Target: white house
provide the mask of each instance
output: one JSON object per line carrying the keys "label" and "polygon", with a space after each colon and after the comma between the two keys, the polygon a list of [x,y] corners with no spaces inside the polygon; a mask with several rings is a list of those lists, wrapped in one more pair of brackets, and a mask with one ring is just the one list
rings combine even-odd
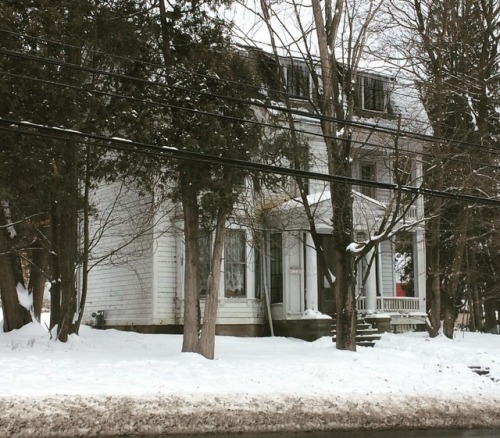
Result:
{"label": "white house", "polygon": [[[219,294],[218,334],[263,335],[270,333],[272,327],[277,334],[291,334],[309,339],[328,333],[334,298],[325,286],[325,273],[320,269],[302,204],[296,199],[292,183],[289,193],[273,194],[272,207],[265,215],[259,215],[261,232],[256,233],[243,213],[236,212],[228,224]],[[90,272],[84,321],[92,321],[92,314],[100,313],[103,317],[99,322],[105,326],[150,332],[181,333],[183,318],[183,270],[184,266],[182,218],[179,206],[166,203],[154,215],[148,232],[133,240],[133,244],[115,255],[114,263],[98,265]],[[411,329],[425,322],[425,254],[423,201],[419,197],[409,208],[399,226],[406,230],[379,244],[373,252],[358,264],[358,308],[361,315],[390,314],[394,330]],[[405,157],[406,184],[418,184],[421,178],[420,144],[410,138],[398,139],[399,154],[395,154],[393,130],[397,127],[395,114],[404,112],[403,101],[393,94],[395,82],[390,78],[366,73],[360,82],[359,120],[364,121],[353,132],[352,170],[354,179],[391,183],[394,179],[394,162],[400,155]],[[125,215],[116,211],[108,216],[118,215],[122,219],[112,235],[105,235],[96,248],[98,254],[119,246],[134,233],[139,212],[147,209],[147,200],[114,185],[100,188],[96,201],[101,218],[106,217],[112,203],[115,208],[123,202]],[[393,192],[376,187],[353,186],[355,239],[361,241],[377,232],[382,216],[392,213]],[[310,180],[308,184],[308,199],[315,212],[314,220],[327,254],[331,249],[331,207],[328,186],[324,181]],[[297,126],[305,133],[313,159],[308,170],[327,174],[326,149],[322,140],[318,119],[296,115]],[[303,81],[306,73],[296,62],[288,66],[289,90],[299,108],[307,108],[303,87],[296,86],[298,78]],[[203,250],[211,244],[209,238],[202,242],[202,271],[207,262]],[[387,132],[370,129],[368,125],[376,123],[387,128]],[[203,283],[200,292],[203,307]]]}

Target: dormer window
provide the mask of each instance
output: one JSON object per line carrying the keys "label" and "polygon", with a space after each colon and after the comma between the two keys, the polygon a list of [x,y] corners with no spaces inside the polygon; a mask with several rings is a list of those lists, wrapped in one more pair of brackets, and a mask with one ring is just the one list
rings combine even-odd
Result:
{"label": "dormer window", "polygon": [[286,67],[287,92],[291,97],[298,98],[310,98],[310,79],[309,70],[305,64],[297,61],[293,61]]}
{"label": "dormer window", "polygon": [[391,113],[392,111],[390,105],[390,92],[392,85],[392,81],[390,78],[372,74],[362,73],[359,77],[358,82],[357,103],[357,107],[362,110],[387,113]]}

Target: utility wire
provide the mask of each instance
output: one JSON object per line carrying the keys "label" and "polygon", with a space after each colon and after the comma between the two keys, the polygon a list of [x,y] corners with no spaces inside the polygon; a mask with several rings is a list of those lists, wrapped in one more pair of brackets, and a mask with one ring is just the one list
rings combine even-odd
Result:
{"label": "utility wire", "polygon": [[389,127],[371,123],[355,121],[348,121],[307,111],[289,108],[279,105],[266,104],[257,100],[250,102],[240,98],[226,96],[199,90],[193,90],[185,87],[181,87],[164,83],[155,82],[119,73],[114,73],[86,66],[83,66],[49,58],[0,48],[0,53],[11,57],[28,60],[70,68],[95,74],[105,75],[120,79],[124,79],[134,81],[141,83],[184,92],[195,93],[203,96],[227,100],[245,104],[252,105],[270,110],[289,113],[322,121],[328,121],[351,127],[372,130],[433,143],[440,142],[445,144],[450,143],[463,146],[469,146],[479,149],[484,149],[491,154],[491,148],[466,141],[442,138],[438,138],[431,135],[412,132]]}
{"label": "utility wire", "polygon": [[[3,71],[0,71],[3,75],[42,83],[72,89],[86,93],[92,93],[104,96],[118,98],[131,101],[155,105],[160,107],[179,110],[196,114],[226,119],[242,123],[251,124],[286,131],[294,131],[307,136],[318,137],[323,139],[328,138],[336,140],[343,140],[340,136],[325,135],[316,131],[311,131],[304,129],[291,128],[285,124],[280,125],[247,119],[243,119],[218,113],[213,113],[193,108],[182,107],[148,99],[143,99],[116,93],[107,92],[99,90],[53,81]],[[383,149],[387,150],[391,152],[395,152],[394,146],[388,146],[378,143],[372,143],[368,141],[352,139],[349,141],[354,144],[358,144],[364,147],[371,147],[378,150]],[[466,160],[455,157],[447,157],[447,161],[463,164],[471,164],[470,158]],[[435,154],[423,151],[419,151],[419,155],[423,157],[435,158]],[[498,170],[499,166],[477,162],[484,168],[490,168]],[[365,155],[372,151],[364,151]]]}
{"label": "utility wire", "polygon": [[[110,53],[95,49],[87,49],[85,51],[110,57],[124,61],[132,62],[135,64],[148,65],[159,69],[164,70],[166,66],[149,61],[140,60]],[[0,33],[2,32],[21,37],[28,38],[64,47],[81,50],[81,47],[74,45],[27,34],[4,29],[0,29]],[[235,44],[244,49],[243,54],[240,50],[239,54],[249,57],[248,50],[257,50],[268,55],[257,46],[246,44]],[[210,75],[204,75],[200,73],[187,71],[189,70],[176,67],[180,71],[186,72],[198,77],[223,80]],[[257,86],[229,80],[224,80],[227,83],[232,83],[236,85],[248,87],[256,91],[260,88]],[[461,92],[465,91],[469,96],[475,94],[471,89],[462,90],[455,86],[457,92]],[[393,89],[390,95],[400,95],[406,97],[407,93],[399,92]],[[279,91],[268,88],[268,92],[286,94],[283,90]],[[466,135],[470,132],[464,129],[455,129],[456,133],[461,132]],[[415,120],[402,117],[402,120],[415,123]],[[444,124],[439,124],[443,129],[448,127]],[[160,73],[159,77],[165,77],[164,73]],[[302,60],[305,54],[299,54]],[[311,99],[304,99],[311,103]],[[217,50],[210,48],[211,52]],[[450,77],[454,75],[449,73]],[[429,128],[428,124],[426,123],[427,128]]]}
{"label": "utility wire", "polygon": [[[164,65],[156,63],[123,56],[95,49],[85,49],[89,52],[114,58],[120,60],[153,67],[163,70],[166,69]],[[0,29],[0,33],[2,32],[21,37],[33,39],[51,44],[74,49],[81,50],[80,46],[75,45],[28,34],[4,29]],[[243,49],[243,54],[240,50],[238,53],[248,58],[249,57],[248,50],[258,51],[266,55],[272,56],[272,53],[265,52],[256,45],[237,43],[236,46]],[[176,67],[180,71],[186,72],[198,77],[223,80],[212,75],[203,75],[203,74]],[[258,86],[224,79],[225,82],[241,86],[242,85],[256,91],[260,89]],[[298,52],[290,57],[294,59],[305,59],[303,53]],[[284,90],[276,90],[269,87],[267,90],[270,92],[283,94]],[[391,90],[391,94],[400,95],[406,97],[407,93],[399,92],[395,90]],[[467,89],[466,91],[469,95],[474,94],[474,92]],[[217,53],[217,49],[209,48],[210,51]],[[319,58],[313,56],[314,60],[319,62]],[[464,91],[456,87],[457,91],[461,92]],[[160,77],[164,77],[164,74],[160,74]],[[408,121],[414,122],[416,121],[408,119]],[[451,73],[448,76],[453,77]]]}
{"label": "utility wire", "polygon": [[[337,140],[342,140],[340,136],[326,135],[316,131],[311,131],[301,128],[291,128],[285,123],[282,125],[249,119],[245,119],[225,114],[215,113],[193,108],[183,107],[176,105],[155,101],[149,99],[139,98],[118,93],[88,88],[77,85],[63,83],[4,71],[0,71],[0,75],[12,77],[75,90],[85,93],[90,93],[102,96],[117,98],[134,102],[148,104],[164,108],[173,109],[201,115],[209,116],[269,128],[285,131],[292,131],[305,135],[313,137],[326,138]],[[378,144],[367,141],[352,139],[349,141],[354,144],[358,144],[362,146],[388,150],[394,152],[394,146],[386,146],[382,144]],[[419,152],[419,155],[434,157],[431,153]],[[466,161],[450,158],[451,161],[462,162]]]}
{"label": "utility wire", "polygon": [[[201,110],[194,108],[183,107],[153,100],[135,97],[117,93],[83,87],[79,85],[74,85],[8,72],[0,71],[1,75],[12,77],[75,90],[85,93],[90,93],[98,95],[120,99],[157,106],[163,108],[173,109],[189,113],[213,117],[243,123],[284,131],[293,131],[308,136],[326,139],[342,140],[343,138],[336,136],[323,134],[317,131],[312,131],[301,128],[292,128],[285,123],[281,125],[250,119],[244,119],[224,114],[210,112]],[[379,150],[383,149],[395,153],[395,147],[363,140],[349,139],[352,144],[359,144],[362,148],[366,147]],[[451,162],[463,164],[471,164],[471,159],[466,160],[455,157],[448,157],[447,160]],[[435,154],[419,150],[418,154],[423,157],[435,158]],[[478,163],[484,168],[500,169],[500,166],[490,164]],[[374,151],[359,150],[364,156]],[[414,151],[402,149],[404,153]]]}
{"label": "utility wire", "polygon": [[[69,136],[79,144],[81,138],[94,140],[100,142],[100,146],[109,149],[146,154],[158,157],[162,156],[168,158],[234,167],[250,171],[269,173],[328,182],[371,187],[430,197],[437,197],[475,204],[500,206],[500,198],[487,198],[458,193],[453,193],[420,187],[372,181],[337,175],[333,175],[253,162],[244,160],[205,154],[198,152],[183,150],[168,146],[157,146],[145,143],[137,142],[126,139],[82,132],[61,128],[36,124],[30,122],[0,118],[0,129],[15,133],[47,137],[67,141]],[[42,135],[38,132],[31,132],[26,129],[33,129],[59,135]],[[22,132],[14,128],[14,126],[25,128]]]}

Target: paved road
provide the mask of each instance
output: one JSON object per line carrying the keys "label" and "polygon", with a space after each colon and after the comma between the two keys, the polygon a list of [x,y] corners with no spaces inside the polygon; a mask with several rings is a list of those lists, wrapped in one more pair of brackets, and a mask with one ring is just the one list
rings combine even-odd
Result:
{"label": "paved road", "polygon": [[[210,438],[500,438],[500,429],[493,430],[489,429],[459,430],[448,430],[441,429],[437,430],[408,430],[386,431],[369,431],[337,432],[301,433],[273,433],[243,434],[233,435],[229,434],[209,435]],[[155,437],[158,438],[188,438],[190,435],[170,435],[163,437]]]}

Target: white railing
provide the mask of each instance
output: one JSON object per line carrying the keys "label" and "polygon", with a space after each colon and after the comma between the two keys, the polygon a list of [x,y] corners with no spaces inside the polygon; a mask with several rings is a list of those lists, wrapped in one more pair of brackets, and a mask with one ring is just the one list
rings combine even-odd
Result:
{"label": "white railing", "polygon": [[[382,312],[392,312],[407,313],[421,310],[420,309],[419,302],[419,298],[409,297],[377,297],[376,302],[376,310]],[[366,297],[359,297],[357,300],[357,308],[360,312],[366,310]]]}

